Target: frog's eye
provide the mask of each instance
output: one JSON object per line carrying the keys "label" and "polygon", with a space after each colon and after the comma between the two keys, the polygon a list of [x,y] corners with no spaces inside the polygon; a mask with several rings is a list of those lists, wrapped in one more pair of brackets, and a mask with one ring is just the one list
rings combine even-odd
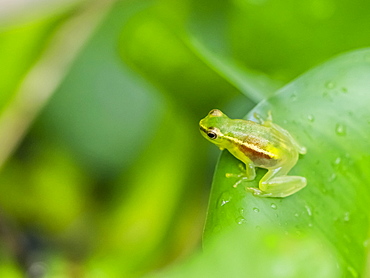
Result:
{"label": "frog's eye", "polygon": [[223,115],[223,114],[220,110],[216,109],[214,109],[210,111],[209,114],[210,115],[218,117]]}
{"label": "frog's eye", "polygon": [[217,138],[217,134],[215,132],[211,131],[207,133],[207,136],[211,139],[216,139]]}
{"label": "frog's eye", "polygon": [[216,128],[209,128],[207,132],[207,136],[211,139],[213,140],[217,138],[218,136],[218,132],[220,131]]}

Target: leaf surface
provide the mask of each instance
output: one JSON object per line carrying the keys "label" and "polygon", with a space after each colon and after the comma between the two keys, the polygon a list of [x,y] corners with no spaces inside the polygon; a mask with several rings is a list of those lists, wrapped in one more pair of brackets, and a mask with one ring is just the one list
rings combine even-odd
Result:
{"label": "leaf surface", "polygon": [[369,202],[370,158],[369,138],[370,114],[368,107],[370,100],[370,49],[362,49],[338,57],[308,72],[281,89],[272,97],[262,102],[250,112],[248,118],[253,119],[252,115],[256,112],[264,116],[271,110],[274,121],[286,129],[302,144],[308,149],[307,154],[301,157],[297,164],[289,174],[304,176],[308,181],[307,187],[292,196],[285,198],[257,198],[245,190],[245,186],[258,186],[258,182],[267,170],[258,169],[256,179],[251,182],[245,182],[234,188],[236,179],[224,177],[226,173],[240,173],[239,162],[226,151],[223,152],[215,173],[204,237],[205,244],[225,231],[241,226],[248,232],[255,230],[265,232],[279,230],[287,234],[304,235],[321,240],[322,245],[332,249],[332,256],[338,261],[340,270],[345,277],[357,277],[364,270],[366,259],[366,248],[368,241],[369,213],[368,206]]}

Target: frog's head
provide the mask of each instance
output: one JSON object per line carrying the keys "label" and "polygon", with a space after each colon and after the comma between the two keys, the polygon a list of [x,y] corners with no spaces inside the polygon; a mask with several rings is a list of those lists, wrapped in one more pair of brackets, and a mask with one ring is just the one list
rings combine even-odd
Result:
{"label": "frog's head", "polygon": [[205,118],[200,121],[199,125],[201,134],[208,140],[215,144],[221,148],[225,147],[224,146],[224,132],[226,131],[227,133],[227,127],[229,126],[229,122],[230,120],[224,113],[217,109],[212,109]]}

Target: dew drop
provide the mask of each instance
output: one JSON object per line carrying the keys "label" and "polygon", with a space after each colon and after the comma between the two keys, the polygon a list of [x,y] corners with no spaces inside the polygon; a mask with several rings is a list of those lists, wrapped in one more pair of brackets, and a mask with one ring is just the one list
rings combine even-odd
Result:
{"label": "dew drop", "polygon": [[369,245],[369,239],[366,239],[363,243],[364,248],[365,247],[368,247]]}
{"label": "dew drop", "polygon": [[352,266],[348,266],[347,269],[350,273],[352,276],[353,277],[358,277],[358,273],[357,272]]}
{"label": "dew drop", "polygon": [[241,217],[238,217],[236,220],[237,224],[239,224],[239,225],[243,224],[247,222],[245,218]]}
{"label": "dew drop", "polygon": [[220,207],[221,205],[221,207],[225,205],[230,202],[232,198],[229,192],[227,191],[223,193],[222,193],[220,197],[218,203]]}
{"label": "dew drop", "polygon": [[311,216],[312,216],[312,212],[310,207],[307,205],[305,207],[308,215]]}
{"label": "dew drop", "polygon": [[339,124],[339,122],[336,126],[336,129],[335,130],[337,135],[342,136],[346,135],[346,128],[343,124]]}
{"label": "dew drop", "polygon": [[314,116],[310,114],[307,116],[307,118],[309,121],[310,122],[314,122]]}
{"label": "dew drop", "polygon": [[344,93],[348,93],[348,89],[344,87],[340,90]]}
{"label": "dew drop", "polygon": [[326,83],[325,86],[327,89],[333,89],[335,87],[335,83],[334,82],[330,82],[330,81]]}
{"label": "dew drop", "polygon": [[347,152],[345,156],[346,160],[345,160],[348,165],[353,165],[354,162],[350,154],[348,153]]}
{"label": "dew drop", "polygon": [[253,210],[255,212],[260,212],[260,209],[256,207],[254,207]]}
{"label": "dew drop", "polygon": [[332,173],[330,177],[328,178],[328,182],[332,182],[336,180],[337,176],[335,173]]}
{"label": "dew drop", "polygon": [[275,210],[277,209],[277,205],[275,203],[271,203],[271,208]]}
{"label": "dew drop", "polygon": [[299,217],[299,214],[297,213],[294,214],[295,217]]}
{"label": "dew drop", "polygon": [[337,157],[334,162],[334,165],[339,165],[341,162],[341,158],[339,157]]}
{"label": "dew drop", "polygon": [[350,220],[350,213],[349,212],[345,212],[343,219],[345,222],[351,221]]}
{"label": "dew drop", "polygon": [[297,96],[296,93],[294,93],[290,96],[290,100],[293,102],[295,102],[297,100]]}

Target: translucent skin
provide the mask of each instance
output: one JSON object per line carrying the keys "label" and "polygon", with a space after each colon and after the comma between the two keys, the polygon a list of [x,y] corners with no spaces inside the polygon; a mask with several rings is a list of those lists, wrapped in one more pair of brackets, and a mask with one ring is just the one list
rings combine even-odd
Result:
{"label": "translucent skin", "polygon": [[255,167],[268,169],[268,171],[259,183],[259,188],[249,187],[247,189],[257,196],[266,197],[286,197],[296,192],[305,187],[307,182],[304,177],[294,176],[287,176],[287,174],[294,166],[297,162],[300,154],[306,153],[306,149],[298,144],[286,130],[272,122],[271,113],[265,121],[257,115],[258,123],[252,121],[237,119],[230,119],[219,110],[213,109],[205,118],[200,121],[200,129],[203,136],[208,140],[215,144],[221,149],[226,149],[232,154],[246,165],[246,173],[237,184],[244,180],[253,180],[255,177]]}

